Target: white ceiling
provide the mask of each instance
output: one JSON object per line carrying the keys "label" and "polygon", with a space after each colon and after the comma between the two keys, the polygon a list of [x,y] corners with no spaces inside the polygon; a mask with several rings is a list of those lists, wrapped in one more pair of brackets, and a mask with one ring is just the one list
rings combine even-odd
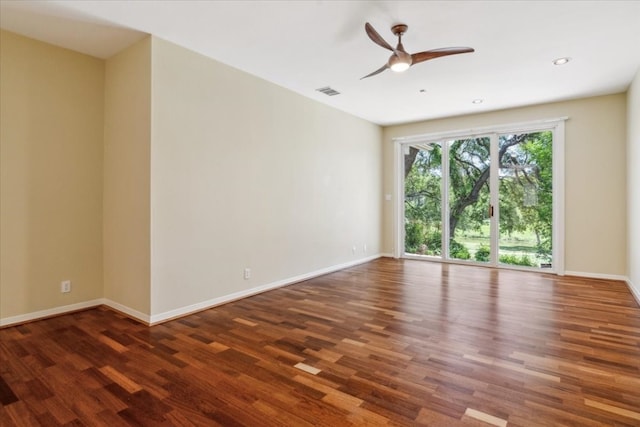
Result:
{"label": "white ceiling", "polygon": [[[151,0],[125,1],[30,1],[0,0],[0,25],[4,29],[105,59],[148,34],[155,35],[282,86],[315,100],[381,125],[395,124],[625,91],[640,66],[640,1],[337,1],[333,0],[279,1],[155,1]],[[444,47],[467,46],[475,48],[476,52],[441,58],[419,64],[400,74],[389,71],[364,80],[359,78],[383,65],[391,54],[368,39],[363,28],[368,20],[390,44],[396,45],[390,27],[396,23],[406,23],[410,28],[403,38],[404,46],[410,53]],[[328,85],[342,94],[331,97],[314,90]],[[566,56],[573,58],[567,65],[555,66],[551,60]],[[471,103],[478,98],[485,100],[481,105]]]}

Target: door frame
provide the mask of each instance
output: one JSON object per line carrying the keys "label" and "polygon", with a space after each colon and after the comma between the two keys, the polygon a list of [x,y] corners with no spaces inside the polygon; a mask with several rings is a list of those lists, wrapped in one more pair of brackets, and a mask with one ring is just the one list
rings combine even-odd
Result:
{"label": "door frame", "polygon": [[[493,139],[504,133],[522,133],[540,131],[551,131],[553,136],[553,144],[552,148],[553,216],[552,247],[553,247],[552,268],[548,270],[535,269],[535,271],[542,271],[559,275],[564,275],[565,271],[564,262],[564,246],[565,226],[564,222],[565,202],[564,192],[565,182],[565,122],[569,117],[555,118],[466,129],[405,136],[391,138],[394,145],[393,177],[394,181],[393,214],[393,258],[413,258],[404,254],[404,146],[412,144],[438,142],[464,138],[488,136]],[[498,251],[492,251],[490,263],[480,263],[473,261],[429,258],[429,260],[439,262],[468,264],[522,270],[532,270],[531,268],[498,264]],[[494,215],[492,219],[491,236],[491,242],[497,246],[499,238],[497,223],[499,216],[499,207],[497,191],[491,193],[491,200],[494,207]],[[492,188],[497,188],[498,175],[496,167],[496,172],[491,174],[490,180]],[[448,246],[448,239],[444,238],[443,252]],[[497,158],[497,152],[491,151],[491,158]],[[498,145],[491,143],[492,150]]]}

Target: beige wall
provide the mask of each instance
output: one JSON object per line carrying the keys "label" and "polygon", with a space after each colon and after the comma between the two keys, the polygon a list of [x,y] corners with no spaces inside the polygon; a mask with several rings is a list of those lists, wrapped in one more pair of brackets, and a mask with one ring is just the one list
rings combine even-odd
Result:
{"label": "beige wall", "polygon": [[150,152],[151,126],[151,38],[148,37],[110,58],[106,62],[105,95],[104,162],[104,296],[110,301],[136,311],[128,313],[138,316],[150,314]]}
{"label": "beige wall", "polygon": [[[626,130],[626,94],[611,95],[514,109],[488,113],[429,121],[385,128],[383,136],[384,166],[384,192],[393,194],[393,137],[466,129],[485,126],[524,122],[566,116],[565,167],[565,269],[570,272],[607,275],[624,277],[626,273],[626,185],[626,167],[625,152]],[[385,202],[383,218],[384,252],[393,253],[393,202]]]}
{"label": "beige wall", "polygon": [[[566,270],[591,274],[625,275],[640,289],[640,172],[633,165],[640,163],[640,79],[637,75],[627,97],[622,94],[390,127],[385,130],[164,41],[149,37],[105,62],[9,33],[0,33],[0,318],[5,319],[104,299],[144,320],[224,297],[392,251],[392,203],[381,200],[384,193],[393,193],[391,137],[568,116],[566,135]],[[72,293],[60,294],[60,280],[73,280]],[[243,280],[243,268],[252,268],[252,278]]]}
{"label": "beige wall", "polygon": [[[157,38],[153,38],[153,111],[151,192],[152,254],[152,313],[157,314],[359,259],[379,253],[381,212],[381,129],[377,126],[322,105],[279,87]],[[243,268],[252,268],[251,280],[243,280]]]}
{"label": "beige wall", "polygon": [[[74,304],[102,297],[102,150],[104,66],[101,60],[2,31],[0,35],[0,258],[0,315],[3,319]],[[61,280],[72,280],[72,293],[60,293]]]}
{"label": "beige wall", "polygon": [[628,278],[633,287],[636,297],[640,302],[640,69],[628,91],[627,118],[627,174],[628,232]]}

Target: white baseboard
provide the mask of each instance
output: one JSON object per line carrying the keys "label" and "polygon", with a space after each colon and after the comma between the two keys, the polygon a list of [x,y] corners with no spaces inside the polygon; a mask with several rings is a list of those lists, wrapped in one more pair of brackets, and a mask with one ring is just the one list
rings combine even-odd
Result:
{"label": "white baseboard", "polygon": [[628,277],[625,281],[631,293],[634,297],[639,307],[640,307],[640,287],[636,287],[631,281]]}
{"label": "white baseboard", "polygon": [[[148,325],[156,324],[237,300],[313,278],[358,265],[383,257],[391,257],[391,254],[382,253],[365,258],[336,265],[263,285],[242,291],[226,295],[151,316],[111,300],[103,298],[53,308],[0,319],[0,327],[23,323],[85,309],[105,305]],[[565,271],[566,275],[590,278],[624,281],[637,302],[640,306],[640,289],[634,286],[632,282],[626,276],[570,271]]]}
{"label": "white baseboard", "polygon": [[106,298],[102,298],[53,308],[0,319],[0,327],[23,323],[104,305],[148,325],[152,325],[172,319],[180,317],[253,295],[337,271],[377,259],[386,255],[378,254],[369,257],[325,268],[301,275],[285,279],[235,293],[212,299],[151,316],[119,303]]}
{"label": "white baseboard", "polygon": [[581,277],[599,279],[610,280],[627,281],[627,276],[595,273],[582,272],[572,271],[565,271],[563,275]]}
{"label": "white baseboard", "polygon": [[640,288],[635,286],[634,285],[629,278],[625,276],[594,273],[590,273],[570,271],[565,272],[566,275],[582,277],[600,279],[613,280],[624,281],[635,300],[639,307],[640,305]]}
{"label": "white baseboard", "polygon": [[0,327],[8,326],[16,324],[24,323],[49,317],[60,315],[67,313],[99,306],[103,304],[103,299],[97,299],[88,301],[38,311],[10,317],[0,318]]}
{"label": "white baseboard", "polygon": [[134,319],[146,324],[151,324],[149,315],[136,310],[129,307],[116,302],[105,298],[103,301],[103,305],[107,306],[128,316],[134,318]]}
{"label": "white baseboard", "polygon": [[244,298],[306,280],[365,263],[380,258],[383,254],[378,254],[369,257],[325,268],[301,275],[288,278],[238,292],[219,297],[151,316],[149,323],[152,325],[187,315]]}

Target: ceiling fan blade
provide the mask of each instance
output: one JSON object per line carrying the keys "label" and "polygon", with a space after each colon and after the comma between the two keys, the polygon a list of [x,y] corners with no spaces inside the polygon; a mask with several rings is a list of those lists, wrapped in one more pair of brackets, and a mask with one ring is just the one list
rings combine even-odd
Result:
{"label": "ceiling fan blade", "polygon": [[366,23],[365,24],[365,30],[370,39],[375,43],[382,47],[395,52],[395,51],[392,46],[389,45],[377,32],[368,22]]}
{"label": "ceiling fan blade", "polygon": [[412,59],[412,65],[432,59],[444,56],[466,53],[474,52],[474,48],[464,47],[454,47],[450,48],[445,48],[435,49],[427,51],[416,53],[411,55]]}
{"label": "ceiling fan blade", "polygon": [[388,68],[388,64],[385,64],[380,68],[373,72],[361,78],[360,80],[373,76],[380,73],[384,71]]}

